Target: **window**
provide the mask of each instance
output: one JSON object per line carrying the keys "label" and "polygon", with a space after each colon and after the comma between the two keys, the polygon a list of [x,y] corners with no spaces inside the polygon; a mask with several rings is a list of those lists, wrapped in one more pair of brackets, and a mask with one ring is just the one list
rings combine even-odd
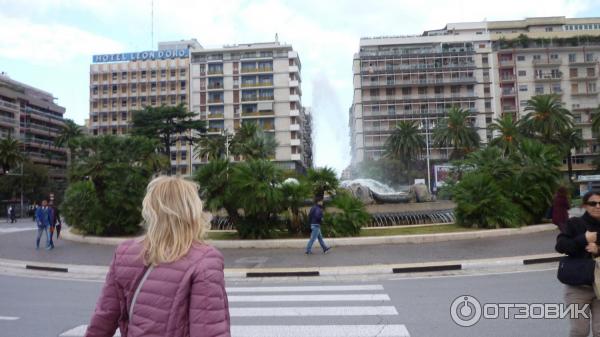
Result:
{"label": "window", "polygon": [[570,68],[569,73],[569,75],[571,78],[578,77],[578,69],[576,68]]}
{"label": "window", "polygon": [[520,103],[519,101],[520,106],[527,106],[528,100],[520,100]]}
{"label": "window", "polygon": [[519,85],[519,91],[522,92],[527,92],[528,90],[528,86],[526,85]]}
{"label": "window", "polygon": [[425,95],[427,92],[427,87],[419,87],[418,89],[418,93],[421,95]]}
{"label": "window", "polygon": [[485,103],[485,107],[486,109],[491,108],[491,101],[486,101]]}
{"label": "window", "polygon": [[439,86],[436,86],[434,89],[435,94],[443,94],[443,87]]}
{"label": "window", "polygon": [[535,55],[533,55],[533,60],[541,60],[541,55],[537,54]]}
{"label": "window", "polygon": [[576,62],[576,55],[575,53],[571,53],[567,56],[569,57],[569,62]]}
{"label": "window", "polygon": [[395,115],[396,109],[395,110],[395,105],[389,105],[388,108],[388,114],[391,115]]}
{"label": "window", "polygon": [[517,61],[525,61],[526,59],[527,58],[523,55],[518,55],[517,57]]}
{"label": "window", "polygon": [[535,88],[535,93],[538,94],[543,94],[544,92],[544,86],[540,84],[537,84]]}
{"label": "window", "polygon": [[156,70],[152,70],[151,73],[151,78],[154,79],[156,78]]}
{"label": "window", "polygon": [[402,94],[405,95],[410,95],[411,93],[411,88],[409,87],[404,87],[406,88],[402,88]]}
{"label": "window", "polygon": [[395,88],[386,88],[386,96],[394,96],[395,94]]}
{"label": "window", "polygon": [[593,62],[594,60],[594,54],[592,53],[587,53],[586,52],[585,57],[586,62]]}
{"label": "window", "polygon": [[519,70],[518,72],[518,76],[521,77],[526,76],[526,71],[524,70]]}
{"label": "window", "polygon": [[379,89],[370,89],[370,96],[373,97],[377,97],[379,94]]}
{"label": "window", "polygon": [[559,59],[559,55],[557,54],[550,54],[550,59],[553,60],[557,60]]}
{"label": "window", "polygon": [[113,72],[112,75],[112,80],[117,80],[118,76],[117,78],[118,74],[115,72]]}
{"label": "window", "polygon": [[552,32],[553,31],[553,27],[545,27],[545,31],[548,32]]}
{"label": "window", "polygon": [[587,77],[595,77],[595,68],[587,68]]}
{"label": "window", "polygon": [[141,71],[141,78],[144,79],[146,78],[146,73],[148,72],[145,71]]}
{"label": "window", "polygon": [[127,72],[122,72],[121,75],[121,79],[126,80],[127,78]]}
{"label": "window", "polygon": [[483,64],[487,64],[489,61],[488,62],[488,57],[486,56],[482,56],[482,62]]}

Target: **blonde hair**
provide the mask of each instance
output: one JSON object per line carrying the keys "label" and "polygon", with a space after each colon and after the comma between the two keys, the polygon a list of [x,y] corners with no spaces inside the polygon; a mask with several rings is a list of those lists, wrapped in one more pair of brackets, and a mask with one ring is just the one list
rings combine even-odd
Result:
{"label": "blonde hair", "polygon": [[209,223],[203,216],[203,206],[198,194],[198,184],[176,177],[160,176],[151,181],[148,185],[146,194],[143,201],[142,217],[148,230],[143,240],[143,255],[145,263],[149,265],[154,265],[176,261],[188,253],[194,241],[202,241],[208,227]]}

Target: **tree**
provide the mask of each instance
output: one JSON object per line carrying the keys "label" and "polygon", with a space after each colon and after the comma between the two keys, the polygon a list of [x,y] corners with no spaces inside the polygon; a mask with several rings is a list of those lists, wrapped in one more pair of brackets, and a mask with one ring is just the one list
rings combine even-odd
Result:
{"label": "tree", "polygon": [[321,167],[323,168],[309,169],[307,174],[307,178],[312,188],[313,195],[317,198],[323,198],[325,193],[334,193],[339,186],[339,181],[335,172],[332,168],[326,167]]}
{"label": "tree", "polygon": [[283,194],[284,207],[289,210],[290,220],[289,232],[294,233],[301,233],[303,229],[300,213],[300,208],[305,202],[307,198],[310,198],[310,185],[302,178],[298,179],[295,178],[291,179],[286,179],[281,185],[281,190]]}
{"label": "tree", "polygon": [[0,140],[0,168],[2,169],[2,173],[5,174],[9,172],[13,168],[24,161],[24,156],[20,150],[20,142],[16,139],[10,135],[6,138]]}
{"label": "tree", "polygon": [[183,103],[176,106],[166,106],[156,107],[146,106],[144,110],[136,111],[133,114],[132,133],[134,135],[147,137],[149,139],[158,140],[160,145],[157,147],[160,152],[171,158],[171,147],[181,140],[193,144],[198,141],[198,134],[203,134],[206,130],[206,125],[204,121],[193,119],[196,115],[192,112],[188,112]]}
{"label": "tree", "polygon": [[597,133],[600,132],[600,106],[598,106],[592,113],[591,118],[592,126],[592,130]]}
{"label": "tree", "polygon": [[568,169],[568,178],[570,183],[573,184],[572,175],[572,156],[571,149],[579,150],[584,146],[584,142],[580,134],[577,129],[570,128],[562,130],[559,135],[561,152],[566,156]]}
{"label": "tree", "polygon": [[268,237],[278,221],[277,215],[283,210],[283,195],[280,187],[282,175],[282,171],[274,163],[264,160],[251,160],[234,166],[234,173],[232,179],[233,194],[235,195],[240,207],[244,209],[244,219],[239,223],[236,226],[241,237],[252,237],[259,238]]}
{"label": "tree", "polygon": [[209,136],[207,135],[200,138],[199,142],[195,148],[195,151],[197,158],[202,158],[206,157],[210,161],[223,158],[227,154],[226,143],[226,136],[220,135],[213,135]]}
{"label": "tree", "polygon": [[525,134],[533,136],[539,139],[545,144],[555,144],[559,139],[558,135],[566,130],[574,127],[572,114],[564,107],[558,96],[554,95],[539,95],[531,98],[527,103],[525,111],[530,112],[522,119],[522,129]]}
{"label": "tree", "polygon": [[71,159],[71,153],[73,150],[73,140],[83,136],[83,133],[80,126],[76,124],[73,120],[69,119],[64,119],[65,124],[62,128],[57,138],[55,139],[54,144],[57,147],[61,147],[65,146],[69,149],[67,161],[70,165]]}
{"label": "tree", "polygon": [[472,124],[469,111],[456,107],[452,107],[448,113],[448,117],[439,121],[436,126],[433,133],[433,139],[436,146],[445,147],[453,147],[451,158],[457,159],[462,158],[468,153],[479,147],[480,138],[476,130]]}
{"label": "tree", "polygon": [[278,144],[272,135],[266,133],[260,129],[256,123],[252,122],[244,122],[241,126],[236,132],[236,133],[232,140],[231,147],[232,154],[242,156],[247,159],[267,159],[275,155],[275,152]]}
{"label": "tree", "polygon": [[226,210],[231,221],[235,224],[239,220],[238,207],[235,196],[232,191],[231,179],[233,174],[231,164],[227,158],[225,159],[218,158],[200,167],[195,173],[194,180],[198,182],[200,187],[200,195],[204,203],[206,209],[216,213],[222,208]]}
{"label": "tree", "polygon": [[69,172],[71,184],[65,193],[65,200],[60,207],[68,223],[87,233],[98,235],[113,235],[132,234],[138,232],[141,219],[140,206],[148,183],[154,174],[168,164],[165,157],[156,153],[157,142],[143,137],[129,137],[106,135],[104,136],[79,138],[73,142],[74,159]]}
{"label": "tree", "polygon": [[502,151],[504,155],[508,155],[516,151],[518,144],[522,137],[519,127],[518,123],[514,121],[511,115],[507,115],[496,119],[493,123],[488,126],[492,132],[497,132],[497,136],[490,141],[490,145],[499,147]]}
{"label": "tree", "polygon": [[418,158],[422,151],[426,146],[424,138],[419,132],[416,121],[399,121],[397,124],[391,136],[386,141],[385,146],[386,156],[391,159],[395,159],[403,161],[408,171],[411,162]]}

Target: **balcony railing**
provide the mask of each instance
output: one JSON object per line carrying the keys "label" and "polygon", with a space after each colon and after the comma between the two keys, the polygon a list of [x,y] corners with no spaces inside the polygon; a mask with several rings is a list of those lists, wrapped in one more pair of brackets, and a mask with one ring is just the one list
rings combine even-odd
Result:
{"label": "balcony railing", "polygon": [[541,60],[533,60],[532,63],[535,66],[541,66],[539,67],[548,66],[559,66],[562,64],[562,60],[558,59],[543,60],[539,59]]}
{"label": "balcony railing", "polygon": [[241,68],[241,73],[247,73],[264,72],[272,72],[274,68],[270,67],[255,67],[253,68]]}
{"label": "balcony railing", "polygon": [[210,98],[206,101],[210,104],[215,103],[223,103],[223,98],[214,98],[210,99]]}
{"label": "balcony railing", "polygon": [[208,116],[209,119],[220,119],[224,118],[224,113],[209,113]]}
{"label": "balcony railing", "polygon": [[262,87],[273,86],[273,82],[261,82],[257,83],[242,83],[241,86],[243,88],[260,87]]}
{"label": "balcony railing", "polygon": [[274,100],[274,96],[246,96],[241,98],[243,102],[254,101],[261,101]]}

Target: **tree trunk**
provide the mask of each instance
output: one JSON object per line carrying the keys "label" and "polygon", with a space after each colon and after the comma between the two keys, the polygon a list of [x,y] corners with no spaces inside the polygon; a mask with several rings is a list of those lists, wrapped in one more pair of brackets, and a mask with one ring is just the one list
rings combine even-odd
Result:
{"label": "tree trunk", "polygon": [[570,150],[567,156],[568,174],[568,178],[570,183],[573,184],[572,177],[572,156],[570,152]]}

